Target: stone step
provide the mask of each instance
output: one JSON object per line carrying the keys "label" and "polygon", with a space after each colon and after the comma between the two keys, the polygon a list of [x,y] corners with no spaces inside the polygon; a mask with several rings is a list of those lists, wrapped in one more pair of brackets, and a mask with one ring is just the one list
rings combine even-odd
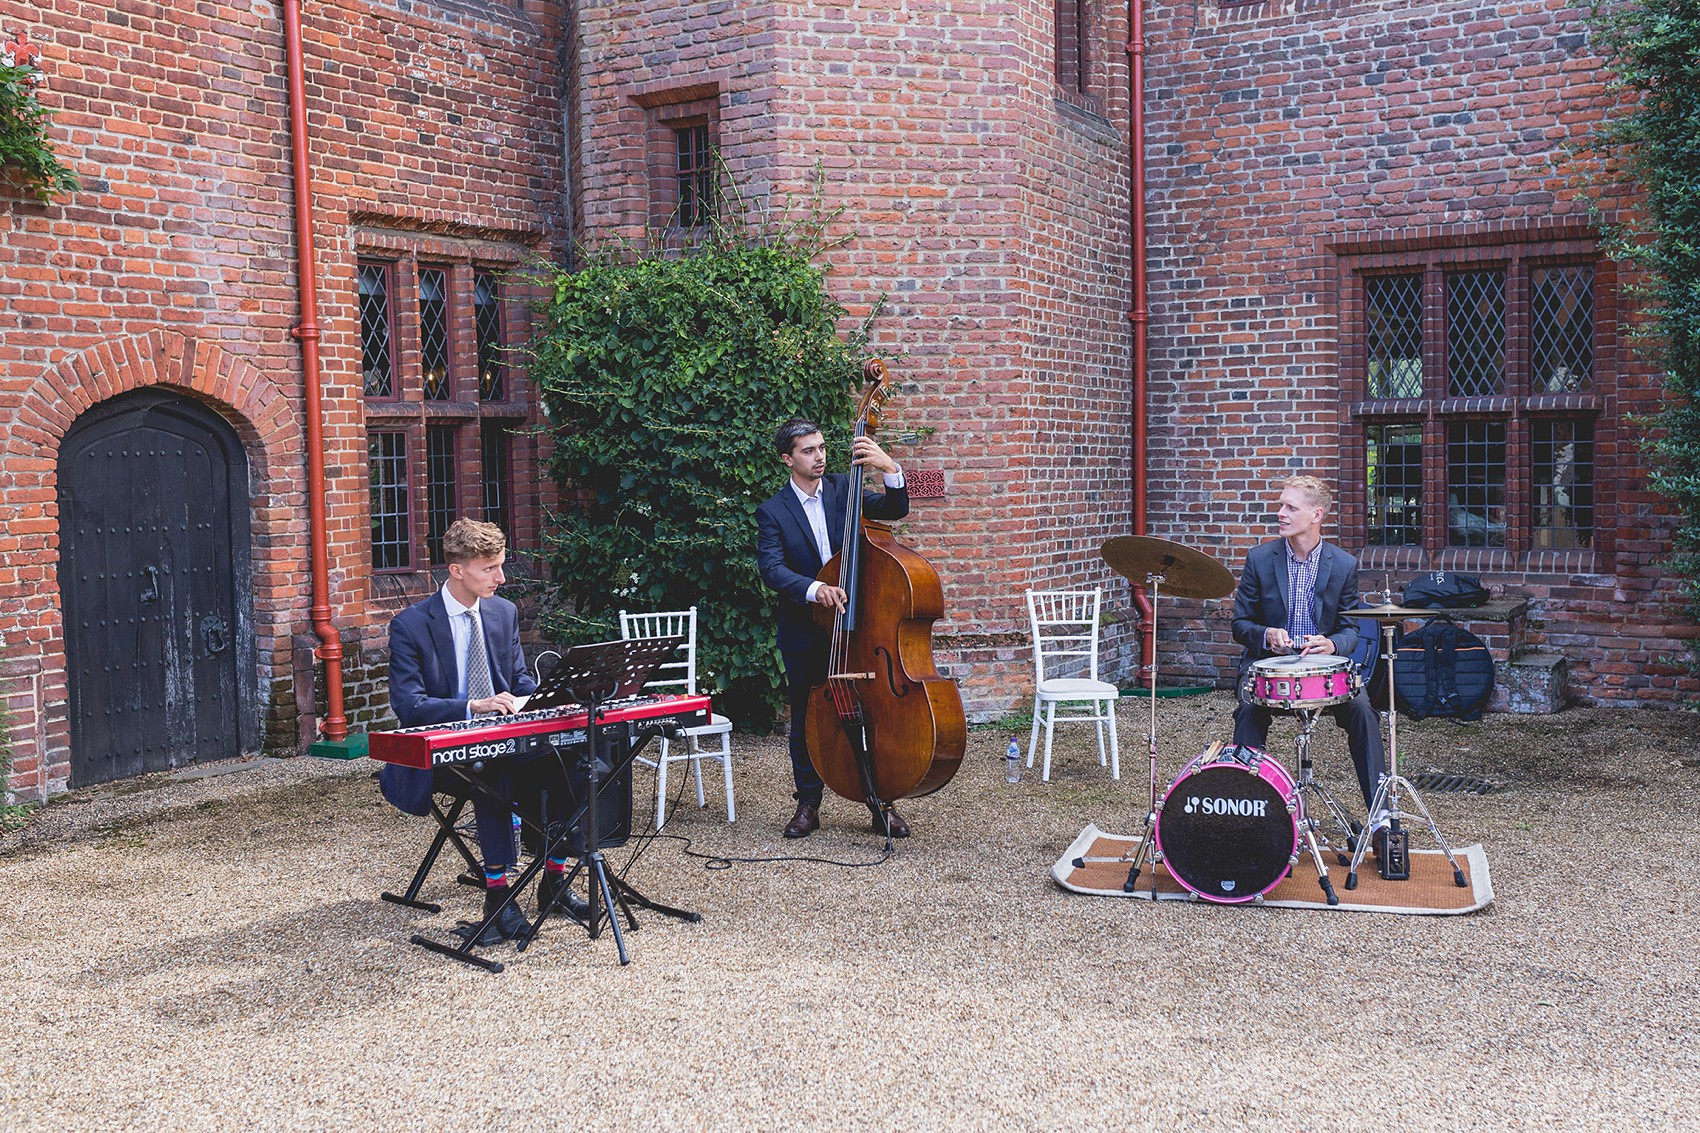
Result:
{"label": "stone step", "polygon": [[1562,710],[1567,702],[1568,661],[1562,654],[1531,652],[1495,664],[1495,687],[1489,706],[1490,711],[1530,714],[1550,714]]}

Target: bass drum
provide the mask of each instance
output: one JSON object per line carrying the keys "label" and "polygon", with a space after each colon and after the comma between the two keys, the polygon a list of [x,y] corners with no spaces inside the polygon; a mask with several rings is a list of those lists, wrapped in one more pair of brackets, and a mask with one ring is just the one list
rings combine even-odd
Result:
{"label": "bass drum", "polygon": [[1179,884],[1203,900],[1231,904],[1256,901],[1280,882],[1298,858],[1297,787],[1285,767],[1258,748],[1228,746],[1193,759],[1160,797],[1154,833],[1158,857]]}

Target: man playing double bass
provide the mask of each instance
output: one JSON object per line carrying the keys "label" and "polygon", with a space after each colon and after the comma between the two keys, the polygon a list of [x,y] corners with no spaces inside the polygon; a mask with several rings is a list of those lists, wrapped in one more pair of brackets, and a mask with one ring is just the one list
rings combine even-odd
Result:
{"label": "man playing double bass", "polygon": [[[859,487],[863,468],[882,472],[885,492],[864,492],[864,515],[870,519],[896,520],[908,515],[909,503],[903,474],[896,462],[869,437],[857,437],[851,450],[855,476],[826,473],[826,442],[817,424],[795,417],[776,429],[774,447],[791,474],[787,484],[757,509],[758,563],[763,580],[777,592],[777,635],[787,680],[791,715],[789,748],[795,783],[796,812],[784,830],[785,838],[802,838],[817,830],[824,785],[809,756],[804,725],[811,690],[826,680],[831,636],[816,623],[810,608],[812,603],[842,612],[847,592],[815,579],[826,562],[841,550],[850,489]],[[888,810],[891,836],[908,837],[909,826],[894,810]],[[881,815],[871,807],[875,832],[886,831]]]}

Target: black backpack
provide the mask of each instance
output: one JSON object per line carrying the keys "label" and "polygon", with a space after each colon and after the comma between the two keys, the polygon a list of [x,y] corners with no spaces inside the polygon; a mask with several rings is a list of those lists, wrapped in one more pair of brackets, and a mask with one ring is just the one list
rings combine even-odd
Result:
{"label": "black backpack", "polygon": [[1492,694],[1494,683],[1494,662],[1484,642],[1464,628],[1444,619],[1434,619],[1404,637],[1395,650],[1393,668],[1399,709],[1415,721],[1435,716],[1464,721],[1479,720]]}
{"label": "black backpack", "polygon": [[1436,570],[1419,575],[1404,588],[1402,602],[1403,606],[1418,608],[1453,608],[1474,607],[1486,604],[1490,597],[1488,590],[1482,585],[1479,577]]}

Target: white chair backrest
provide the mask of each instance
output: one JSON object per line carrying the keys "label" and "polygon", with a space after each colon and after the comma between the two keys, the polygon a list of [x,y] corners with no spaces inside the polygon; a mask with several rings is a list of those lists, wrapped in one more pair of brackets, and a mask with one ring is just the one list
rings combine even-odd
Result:
{"label": "white chair backrest", "polygon": [[1046,664],[1076,659],[1086,660],[1089,679],[1098,680],[1098,628],[1102,588],[1076,591],[1030,589],[1026,592],[1033,640],[1037,681],[1047,680]]}
{"label": "white chair backrest", "polygon": [[661,664],[644,687],[649,690],[662,690],[695,695],[697,690],[695,657],[697,608],[693,606],[687,610],[631,614],[624,610],[619,611],[621,639],[633,639],[676,636],[685,637],[679,659]]}

